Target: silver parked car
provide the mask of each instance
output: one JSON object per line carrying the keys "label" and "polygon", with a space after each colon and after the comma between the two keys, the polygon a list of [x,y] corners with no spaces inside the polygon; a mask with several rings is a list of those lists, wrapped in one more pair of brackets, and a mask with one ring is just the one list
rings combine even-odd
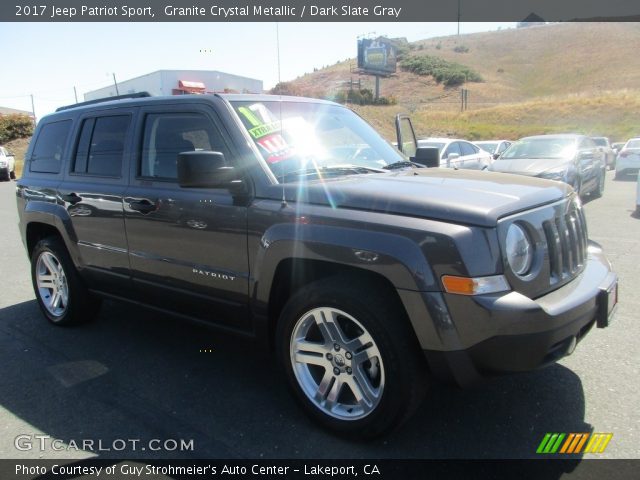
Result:
{"label": "silver parked car", "polygon": [[437,148],[439,153],[440,166],[461,169],[466,169],[483,170],[488,168],[493,159],[491,154],[470,142],[462,139],[440,138],[434,137],[430,138],[418,140],[418,148]]}
{"label": "silver parked car", "polygon": [[615,178],[618,179],[629,174],[637,174],[640,170],[640,137],[629,139],[620,151],[616,161],[615,174]]}
{"label": "silver parked car", "polygon": [[490,167],[491,171],[510,173],[532,176],[565,182],[573,187],[579,195],[590,194],[601,196],[604,189],[606,169],[603,152],[595,144],[591,138],[576,134],[561,134],[559,135],[542,135],[523,138],[512,144]]}
{"label": "silver parked car", "polygon": [[502,140],[489,140],[487,141],[478,141],[474,142],[475,145],[486,151],[492,155],[495,160],[511,145],[512,141]]}
{"label": "silver parked car", "polygon": [[610,143],[609,139],[606,137],[591,137],[595,144],[602,149],[606,159],[606,164],[608,169],[614,169],[616,161],[616,153]]}
{"label": "silver parked car", "polygon": [[15,179],[15,160],[14,155],[5,148],[0,146],[0,180],[6,180]]}

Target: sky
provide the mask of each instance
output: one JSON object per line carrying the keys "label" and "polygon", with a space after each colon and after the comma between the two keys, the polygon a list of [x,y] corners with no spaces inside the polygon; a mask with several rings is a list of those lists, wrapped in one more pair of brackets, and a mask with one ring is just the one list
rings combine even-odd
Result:
{"label": "sky", "polygon": [[[288,81],[319,68],[356,56],[357,37],[363,35],[372,36],[405,37],[410,41],[456,34],[458,26],[455,22],[429,23],[294,23],[197,23],[0,23],[0,44],[2,48],[0,71],[0,106],[30,111],[32,94],[37,118],[54,111],[58,106],[75,103],[74,86],[81,102],[85,92],[113,84],[113,74],[121,81],[163,69],[215,70],[263,80],[265,90],[273,87],[279,80]],[[460,34],[516,27],[515,23],[461,22]],[[278,69],[277,32],[280,46],[280,73]]]}

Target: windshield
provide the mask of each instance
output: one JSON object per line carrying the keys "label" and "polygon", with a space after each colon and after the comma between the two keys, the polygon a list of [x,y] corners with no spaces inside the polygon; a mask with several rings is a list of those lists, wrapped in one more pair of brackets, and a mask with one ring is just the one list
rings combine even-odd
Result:
{"label": "windshield", "polygon": [[550,159],[567,159],[571,158],[575,155],[576,147],[576,141],[572,138],[527,138],[520,140],[513,144],[501,155],[500,160],[507,160],[523,158]]}
{"label": "windshield", "polygon": [[630,148],[640,148],[640,139],[635,139],[633,140],[629,140],[625,147],[625,148],[629,149]]}
{"label": "windshield", "polygon": [[475,144],[479,147],[485,151],[489,153],[493,153],[497,150],[498,143],[491,142],[487,143],[481,142],[476,142]]}
{"label": "windshield", "polygon": [[597,146],[604,146],[604,147],[608,146],[606,138],[600,137],[592,137],[592,139]]}
{"label": "windshield", "polygon": [[341,175],[379,170],[388,165],[406,161],[405,157],[378,134],[371,126],[350,110],[336,105],[315,103],[270,101],[252,102],[231,102],[234,108],[262,156],[278,180],[286,182],[299,180],[301,176],[324,176],[328,169],[331,175]]}
{"label": "windshield", "polygon": [[446,143],[442,142],[438,142],[419,140],[417,145],[421,148],[437,148],[440,153]]}

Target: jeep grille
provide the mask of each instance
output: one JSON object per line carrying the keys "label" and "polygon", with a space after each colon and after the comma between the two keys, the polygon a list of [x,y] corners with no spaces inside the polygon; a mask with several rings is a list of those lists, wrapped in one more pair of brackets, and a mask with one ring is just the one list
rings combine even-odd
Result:
{"label": "jeep grille", "polygon": [[552,219],[543,222],[543,227],[547,243],[550,272],[550,281],[551,285],[564,281],[575,276],[583,269],[587,254],[587,236],[586,225],[583,211],[573,202],[568,213],[558,214]]}

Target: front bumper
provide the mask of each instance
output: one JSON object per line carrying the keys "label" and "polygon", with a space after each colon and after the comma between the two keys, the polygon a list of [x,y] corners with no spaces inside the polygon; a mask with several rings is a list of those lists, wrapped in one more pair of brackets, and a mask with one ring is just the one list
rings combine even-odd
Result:
{"label": "front bumper", "polygon": [[[613,313],[611,307],[617,303],[617,277],[597,243],[589,242],[588,260],[584,271],[571,282],[548,294],[533,300],[516,292],[470,297],[447,294],[441,294],[449,317],[448,330],[439,332],[441,344],[434,348],[423,348],[433,373],[438,377],[452,380],[463,386],[475,383],[484,376],[500,373],[527,371],[552,363],[570,353],[596,323],[600,326],[606,326]],[[435,325],[447,325],[446,321],[436,319]]]}

